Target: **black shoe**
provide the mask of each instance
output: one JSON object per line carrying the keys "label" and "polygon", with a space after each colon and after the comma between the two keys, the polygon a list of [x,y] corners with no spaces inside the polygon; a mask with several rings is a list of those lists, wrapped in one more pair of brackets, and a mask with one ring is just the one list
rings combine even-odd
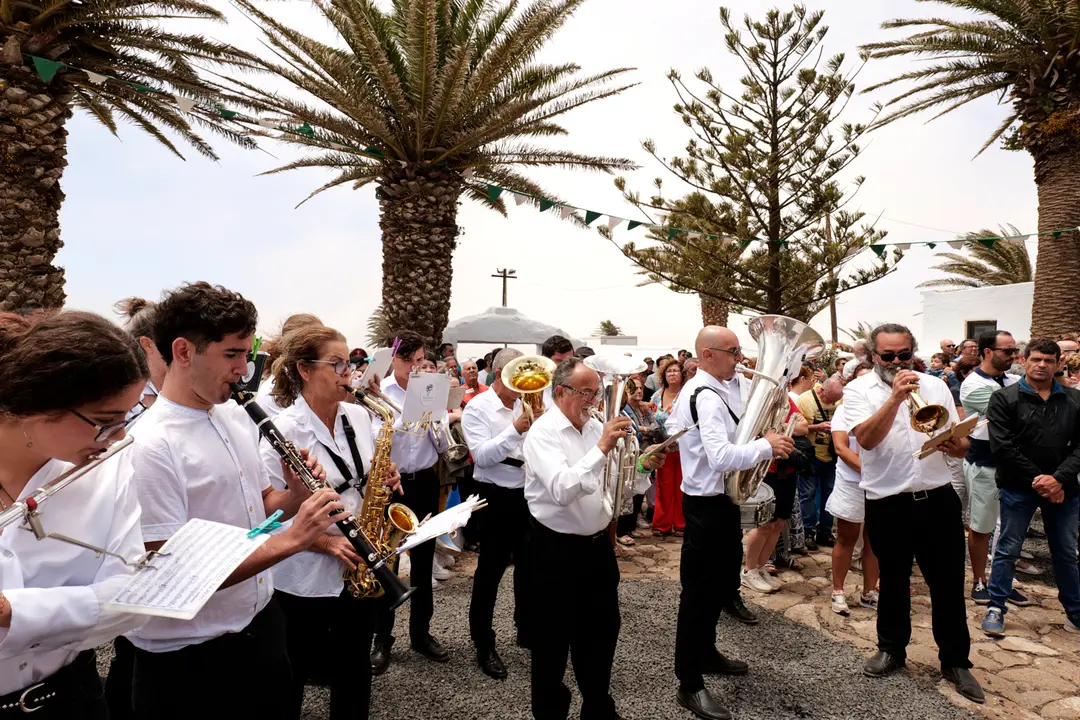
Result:
{"label": "black shoe", "polygon": [[863,667],[863,673],[869,677],[882,678],[903,667],[907,661],[903,658],[897,657],[883,651],[879,651],[866,662]]}
{"label": "black shoe", "polygon": [[394,640],[382,641],[376,638],[370,655],[370,659],[373,675],[377,676],[385,673],[389,666],[391,661],[391,646]]}
{"label": "black shoe", "polygon": [[758,617],[749,610],[745,605],[740,595],[737,593],[733,600],[724,606],[724,611],[743,624],[752,625],[756,625],[759,621]]}
{"label": "black shoe", "polygon": [[730,711],[715,700],[706,689],[702,689],[694,693],[688,693],[679,688],[677,692],[677,701],[680,706],[692,712],[697,717],[706,720],[729,720],[733,717]]}
{"label": "black shoe", "polygon": [[714,675],[744,675],[748,673],[748,664],[743,661],[730,659],[723,655],[717,652],[715,656],[702,664],[701,671],[703,674]]}
{"label": "black shoe", "polygon": [[829,534],[825,536],[820,536],[816,538],[816,545],[823,547],[833,547],[835,544],[835,538]]}
{"label": "black shoe", "polygon": [[477,662],[484,673],[490,677],[500,680],[507,678],[508,672],[501,659],[493,647],[490,649],[477,651]]}
{"label": "black shoe", "polygon": [[449,654],[434,637],[429,634],[419,641],[413,640],[412,644],[412,648],[429,659],[438,662],[445,662],[449,661]]}
{"label": "black shoe", "polygon": [[818,550],[818,544],[814,539],[810,538],[806,538],[805,543],[805,550],[809,552],[813,552]]}
{"label": "black shoe", "polygon": [[949,667],[945,667],[941,670],[944,678],[955,685],[958,692],[966,698],[976,703],[981,704],[985,703],[985,696],[980,684],[967,668]]}

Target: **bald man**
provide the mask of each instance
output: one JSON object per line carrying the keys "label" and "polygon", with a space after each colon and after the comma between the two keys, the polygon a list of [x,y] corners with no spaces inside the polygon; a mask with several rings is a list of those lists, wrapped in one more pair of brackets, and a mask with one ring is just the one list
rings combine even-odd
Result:
{"label": "bald man", "polygon": [[731,382],[741,352],[736,335],[724,327],[710,326],[700,330],[694,347],[699,370],[680,392],[666,425],[669,434],[692,427],[679,442],[682,472],[683,510],[686,522],[680,569],[682,587],[676,635],[675,669],[679,682],[677,701],[682,706],[705,720],[728,720],[732,713],[713,698],[703,683],[703,674],[746,674],[747,663],[726,658],[715,648],[716,628],[721,610],[738,595],[742,554],[742,537],[739,507],[725,494],[724,475],[730,471],[748,469],[773,458],[786,458],[794,449],[793,439],[770,431],[763,437],[741,446],[731,443],[737,427],[736,410],[742,408],[738,382]]}

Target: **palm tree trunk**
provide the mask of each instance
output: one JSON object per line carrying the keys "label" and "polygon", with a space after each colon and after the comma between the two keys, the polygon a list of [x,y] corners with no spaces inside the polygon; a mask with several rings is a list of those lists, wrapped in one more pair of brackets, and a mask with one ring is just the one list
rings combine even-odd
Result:
{"label": "palm tree trunk", "polygon": [[[1080,277],[1080,232],[1073,231],[1056,238],[1051,235],[1039,235],[1031,327],[1031,338],[1049,337],[1054,338],[1063,333],[1080,331],[1080,294],[1077,290],[1077,282]],[[1080,176],[1076,173],[1080,165],[1080,145],[1074,142],[1063,150],[1034,159],[1039,205],[1039,232],[1047,232],[1080,226]]]}
{"label": "palm tree trunk", "polygon": [[64,196],[59,183],[66,161],[67,120],[71,117],[71,95],[60,89],[43,85],[34,72],[22,65],[20,57],[18,64],[0,61],[0,311],[19,311],[40,308],[50,309],[63,307],[65,299],[63,270],[51,264],[61,244],[58,215]]}
{"label": "palm tree trunk", "polygon": [[703,294],[699,294],[702,319],[705,326],[715,325],[714,326],[726,327],[728,322],[729,310],[727,303]]}
{"label": "palm tree trunk", "polygon": [[458,233],[456,218],[458,199],[461,192],[460,182],[450,171],[411,165],[403,168],[393,168],[380,177],[378,197],[380,201],[383,254],[382,306],[390,329],[395,333],[409,329],[420,334],[432,349],[439,344],[448,319],[452,280],[452,257]]}

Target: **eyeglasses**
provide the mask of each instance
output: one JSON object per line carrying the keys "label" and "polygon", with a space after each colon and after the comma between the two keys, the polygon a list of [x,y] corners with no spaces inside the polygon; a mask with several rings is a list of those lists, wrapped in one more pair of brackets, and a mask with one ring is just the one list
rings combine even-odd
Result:
{"label": "eyeglasses", "polygon": [[897,357],[900,361],[905,362],[912,359],[913,355],[913,352],[909,350],[905,350],[898,353],[894,352],[879,352],[878,354],[882,361],[886,363],[892,363]]}
{"label": "eyeglasses", "polygon": [[334,373],[340,376],[344,376],[350,372],[353,372],[353,364],[347,361],[312,360],[308,360],[305,362],[331,365]]}
{"label": "eyeglasses", "polygon": [[598,400],[602,395],[602,391],[599,389],[594,391],[592,390],[581,390],[573,388],[571,385],[564,384],[559,387],[563,387],[580,396],[587,401],[592,400]]}
{"label": "eyeglasses", "polygon": [[705,349],[712,350],[718,352],[728,353],[734,357],[738,357],[741,353],[741,347],[737,346],[732,349],[725,349],[709,347]]}
{"label": "eyeglasses", "polygon": [[993,348],[993,350],[1002,352],[1010,356],[1014,356],[1019,352],[1017,348],[997,348]]}
{"label": "eyeglasses", "polygon": [[142,407],[142,409],[132,416],[123,420],[105,425],[101,425],[89,419],[74,409],[70,409],[70,412],[97,430],[97,434],[94,439],[94,443],[102,443],[114,436],[119,431],[124,429],[145,411],[146,406],[140,401],[136,407]]}

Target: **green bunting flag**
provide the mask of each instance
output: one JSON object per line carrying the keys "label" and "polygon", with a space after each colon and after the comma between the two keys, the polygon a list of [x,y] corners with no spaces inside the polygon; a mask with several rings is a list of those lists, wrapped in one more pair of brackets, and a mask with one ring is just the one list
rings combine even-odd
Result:
{"label": "green bunting flag", "polygon": [[746,238],[737,240],[737,244],[741,250],[744,250],[750,245],[751,241],[750,239],[744,239]]}
{"label": "green bunting flag", "polygon": [[585,223],[587,227],[589,225],[601,216],[601,213],[589,210],[585,213]]}
{"label": "green bunting flag", "polygon": [[308,124],[306,123],[296,129],[295,132],[304,136],[311,138],[315,138],[315,130]]}
{"label": "green bunting flag", "polygon": [[[148,94],[155,91],[154,89],[148,86],[133,82],[131,85],[135,90],[143,94]],[[233,113],[234,116],[237,113]]]}
{"label": "green bunting flag", "polygon": [[31,56],[35,69],[40,79],[43,83],[48,84],[59,70],[64,67],[63,63],[36,56]]}
{"label": "green bunting flag", "polygon": [[931,242],[927,242],[926,245],[929,249],[933,249],[936,247],[936,243]]}
{"label": "green bunting flag", "polygon": [[886,246],[882,244],[872,244],[870,247],[871,249],[879,258],[883,259],[886,251]]}
{"label": "green bunting flag", "polygon": [[979,239],[976,241],[989,249],[993,249],[996,242],[996,238],[985,238],[983,239]]}
{"label": "green bunting flag", "polygon": [[643,224],[637,221],[631,221],[627,220],[627,231],[632,230]]}
{"label": "green bunting flag", "polygon": [[676,228],[669,228],[667,232],[667,238],[669,242],[681,231]]}
{"label": "green bunting flag", "polygon": [[219,114],[223,119],[227,120],[231,120],[236,117],[238,113],[219,106],[216,107]]}
{"label": "green bunting flag", "polygon": [[544,199],[540,199],[539,206],[540,212],[543,212],[554,206],[556,202]]}
{"label": "green bunting flag", "polygon": [[489,199],[492,204],[495,204],[497,200],[503,191],[501,187],[489,184],[487,187],[487,192]]}

